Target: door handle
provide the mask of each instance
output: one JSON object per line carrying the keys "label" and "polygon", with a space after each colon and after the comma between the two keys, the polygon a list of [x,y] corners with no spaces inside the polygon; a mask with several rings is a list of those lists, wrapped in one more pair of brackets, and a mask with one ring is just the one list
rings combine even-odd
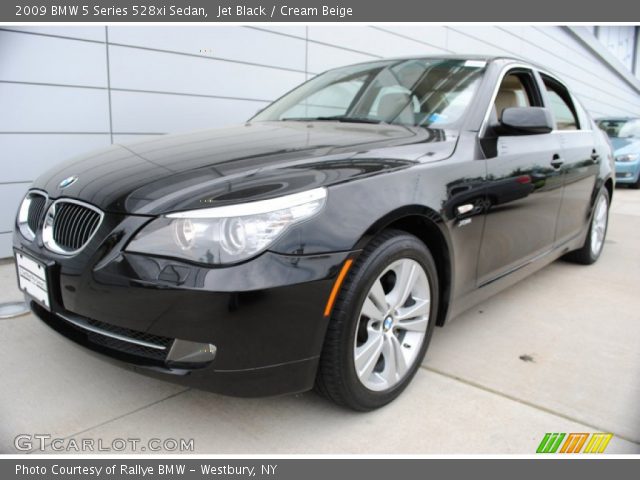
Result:
{"label": "door handle", "polygon": [[600,155],[596,152],[595,148],[593,151],[592,149],[592,155],[591,153],[590,158],[594,161],[598,161],[600,157]]}
{"label": "door handle", "polygon": [[551,166],[556,169],[558,169],[562,166],[564,162],[561,157],[557,154],[554,154],[551,162]]}

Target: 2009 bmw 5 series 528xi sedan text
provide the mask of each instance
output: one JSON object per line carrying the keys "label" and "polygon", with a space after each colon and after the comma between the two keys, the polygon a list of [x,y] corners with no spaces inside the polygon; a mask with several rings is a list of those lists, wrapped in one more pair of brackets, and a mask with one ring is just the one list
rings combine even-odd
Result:
{"label": "2009 bmw 5 series 528xi sedan text", "polygon": [[425,355],[434,328],[563,255],[584,265],[597,261],[603,247],[615,179],[611,145],[578,101],[558,79],[540,68],[511,58],[433,57],[376,61],[327,71],[278,99],[242,126],[160,137],[128,146],[115,145],[54,168],[33,183],[18,211],[14,241],[18,281],[37,317],[61,334],[92,351],[147,374],[217,392],[242,396],[258,396],[317,390],[335,402],[359,410],[375,409],[395,399],[409,383]]}

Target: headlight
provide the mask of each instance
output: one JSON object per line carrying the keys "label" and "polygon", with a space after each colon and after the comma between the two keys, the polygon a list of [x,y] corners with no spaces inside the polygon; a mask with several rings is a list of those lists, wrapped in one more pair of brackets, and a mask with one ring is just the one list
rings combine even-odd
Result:
{"label": "headlight", "polygon": [[325,187],[267,200],[234,205],[168,214],[153,221],[141,230],[127,246],[127,251],[183,258],[204,264],[228,264],[245,260],[262,252],[280,236],[286,229],[311,217],[320,211],[324,205],[327,193]]}
{"label": "headlight", "polygon": [[638,154],[623,154],[625,155],[620,155],[615,157],[616,162],[631,162],[637,160],[639,156]]}

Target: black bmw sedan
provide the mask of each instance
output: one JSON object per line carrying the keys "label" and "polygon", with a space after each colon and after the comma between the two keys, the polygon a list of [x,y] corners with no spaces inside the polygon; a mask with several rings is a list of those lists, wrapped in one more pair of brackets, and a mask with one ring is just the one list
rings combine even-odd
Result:
{"label": "black bmw sedan", "polygon": [[467,309],[562,256],[586,265],[597,261],[603,248],[614,181],[611,145],[573,94],[553,75],[531,64],[508,58],[432,57],[383,60],[331,70],[314,78],[280,98],[241,126],[165,136],[131,145],[115,145],[56,167],[35,181],[18,210],[14,240],[18,281],[34,313],[54,330],[91,351],[146,374],[221,393],[243,396],[275,395],[316,389],[334,402],[362,411],[386,405],[404,390],[420,366],[434,330]]}

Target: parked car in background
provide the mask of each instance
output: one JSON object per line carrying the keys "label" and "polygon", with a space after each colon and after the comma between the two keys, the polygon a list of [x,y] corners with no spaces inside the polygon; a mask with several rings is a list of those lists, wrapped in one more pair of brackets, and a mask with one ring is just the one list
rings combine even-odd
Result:
{"label": "parked car in background", "polygon": [[56,331],[84,347],[147,374],[222,393],[253,396],[300,392],[314,388],[336,403],[358,410],[371,410],[389,403],[405,389],[421,364],[435,327],[562,256],[583,264],[595,263],[603,249],[615,179],[610,143],[562,81],[537,66],[507,58],[445,56],[381,60],[335,69],[317,76],[272,103],[243,126],[160,137],[125,146],[115,145],[56,167],[36,180],[19,208],[13,240],[19,283],[36,315]]}
{"label": "parked car in background", "polygon": [[640,189],[640,118],[603,118],[596,121],[599,127],[605,131],[609,137],[614,150],[616,177],[616,183],[620,185],[628,185],[633,188]]}

